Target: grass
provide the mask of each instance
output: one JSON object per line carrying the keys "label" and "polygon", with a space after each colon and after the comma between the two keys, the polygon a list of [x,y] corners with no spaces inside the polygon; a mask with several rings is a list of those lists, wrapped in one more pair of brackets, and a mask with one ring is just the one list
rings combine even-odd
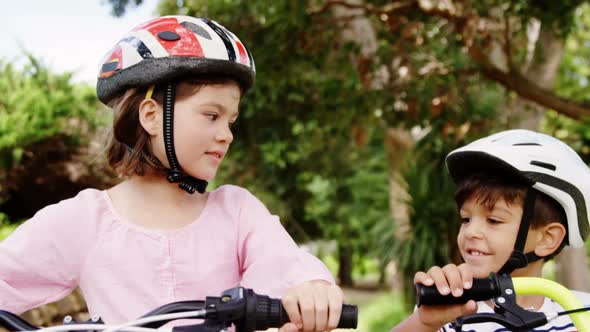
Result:
{"label": "grass", "polygon": [[409,314],[405,309],[402,303],[401,297],[389,291],[385,292],[382,291],[377,294],[373,300],[365,304],[359,305],[359,325],[357,331],[362,332],[388,332],[401,321],[406,318]]}

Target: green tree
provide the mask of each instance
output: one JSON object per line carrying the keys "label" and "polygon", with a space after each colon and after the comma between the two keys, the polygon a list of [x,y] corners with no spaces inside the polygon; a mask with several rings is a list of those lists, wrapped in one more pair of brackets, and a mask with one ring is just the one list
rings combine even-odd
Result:
{"label": "green tree", "polygon": [[[434,211],[426,211],[419,203],[438,202],[433,198],[446,197],[450,202],[449,185],[429,178],[445,176],[441,156],[458,145],[497,129],[518,125],[535,114],[514,102],[517,96],[541,106],[550,109],[574,119],[586,117],[589,109],[585,99],[573,99],[553,89],[554,75],[561,60],[564,39],[575,31],[575,10],[586,1],[446,1],[324,0],[292,1],[233,0],[219,1],[181,1],[163,0],[160,5],[161,12],[213,17],[237,33],[251,49],[259,65],[257,87],[244,104],[243,121],[237,127],[238,141],[233,152],[235,162],[227,174],[266,194],[289,225],[312,237],[334,235],[332,226],[354,222],[341,206],[354,203],[351,193],[358,190],[349,179],[362,176],[366,159],[351,157],[355,152],[361,156],[368,151],[387,160],[384,172],[389,178],[389,205],[398,210],[400,200],[410,205],[409,221],[381,217],[375,226],[382,239],[371,243],[384,243],[406,239],[429,238],[435,243],[445,243],[452,236],[453,226],[440,231],[439,223],[451,215],[452,204],[428,204]],[[404,261],[425,264],[402,267],[407,280],[411,281],[410,269],[424,269],[430,263],[443,264],[455,255],[449,247],[439,246],[428,261],[420,250],[405,250],[413,256]],[[405,152],[395,145],[395,131],[408,134],[410,141],[420,141],[414,153],[409,143]],[[400,187],[419,197],[394,197]],[[338,239],[343,243],[350,242],[350,234],[343,231]],[[361,135],[366,134],[370,143],[354,144]],[[374,144],[381,145],[381,153],[372,151]],[[365,213],[382,205],[375,204],[365,208]],[[571,81],[574,86],[583,87],[583,82]],[[398,229],[406,230],[405,234],[396,234]]]}
{"label": "green tree", "polygon": [[97,114],[98,103],[93,89],[86,85],[78,85],[71,82],[71,73],[54,74],[36,58],[27,54],[28,62],[22,67],[0,60],[0,208],[13,221],[29,217],[43,206],[72,195],[89,184],[100,182],[102,178],[96,174],[89,174],[94,165],[90,162],[84,162],[81,155],[88,150],[87,145],[98,127],[107,119],[108,113]]}

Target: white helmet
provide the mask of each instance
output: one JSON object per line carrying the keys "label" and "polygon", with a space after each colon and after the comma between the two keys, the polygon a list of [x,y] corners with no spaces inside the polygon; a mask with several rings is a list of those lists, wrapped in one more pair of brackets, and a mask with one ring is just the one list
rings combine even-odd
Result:
{"label": "white helmet", "polygon": [[446,157],[446,163],[450,174],[455,182],[470,174],[487,170],[517,175],[537,190],[551,197],[563,207],[567,218],[568,236],[568,244],[573,247],[581,247],[590,231],[589,219],[590,203],[590,170],[576,152],[563,142],[551,136],[527,130],[518,129],[505,131],[480,139],[453,151]]}

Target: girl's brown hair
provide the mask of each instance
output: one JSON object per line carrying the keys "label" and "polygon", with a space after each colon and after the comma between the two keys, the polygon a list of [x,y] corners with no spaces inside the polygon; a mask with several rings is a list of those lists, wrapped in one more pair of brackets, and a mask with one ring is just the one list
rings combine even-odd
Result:
{"label": "girl's brown hair", "polygon": [[[150,136],[141,125],[139,119],[139,106],[146,97],[148,87],[129,89],[121,96],[112,100],[108,105],[114,112],[113,125],[109,134],[109,140],[107,148],[107,161],[116,173],[124,176],[154,174],[165,174],[165,168],[154,154],[150,142]],[[180,100],[196,93],[205,85],[237,84],[233,79],[222,77],[217,78],[194,78],[181,80],[177,85],[176,100]],[[163,105],[163,92],[166,84],[158,84],[155,89],[152,97],[159,105]],[[243,96],[243,88],[239,87]]]}

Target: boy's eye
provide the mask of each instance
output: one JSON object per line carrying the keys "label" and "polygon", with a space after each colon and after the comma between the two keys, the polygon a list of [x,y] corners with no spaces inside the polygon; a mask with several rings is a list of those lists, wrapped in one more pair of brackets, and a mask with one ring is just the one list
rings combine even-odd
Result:
{"label": "boy's eye", "polygon": [[468,223],[470,222],[470,218],[466,217],[461,217],[461,223],[466,224],[464,223]]}
{"label": "boy's eye", "polygon": [[497,224],[502,223],[502,221],[494,218],[490,218],[486,219],[489,220],[487,221],[493,224]]}

